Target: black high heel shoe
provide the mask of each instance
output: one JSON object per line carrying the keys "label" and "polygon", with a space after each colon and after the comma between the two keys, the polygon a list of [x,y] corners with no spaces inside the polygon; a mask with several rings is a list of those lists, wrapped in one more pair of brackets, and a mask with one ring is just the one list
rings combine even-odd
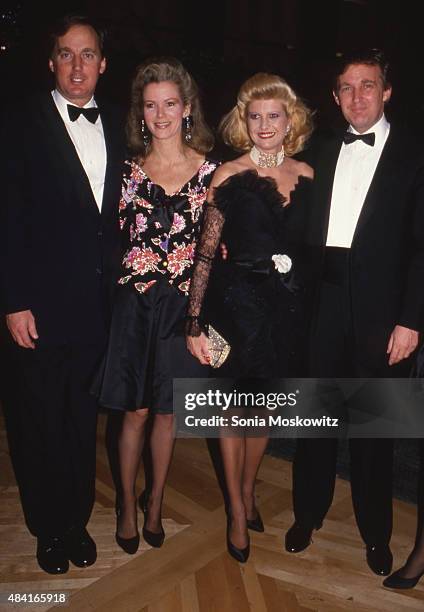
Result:
{"label": "black high heel shoe", "polygon": [[254,531],[259,532],[264,532],[264,525],[262,519],[258,510],[256,510],[257,516],[253,519],[247,519],[247,528]]}
{"label": "black high heel shoe", "polygon": [[420,579],[424,575],[424,571],[414,577],[410,578],[401,577],[400,573],[405,568],[403,567],[398,570],[394,572],[383,581],[383,586],[390,588],[399,589],[409,589],[414,588]]}
{"label": "black high heel shoe", "polygon": [[[115,511],[117,519],[117,524],[115,536],[115,539],[117,543],[126,553],[131,555],[136,553],[139,547],[140,539],[140,535],[138,531],[136,535],[130,538],[125,538],[121,537],[118,533],[118,525],[122,512],[121,506],[119,501],[117,499],[115,506]],[[137,507],[135,504],[135,510],[137,515]]]}
{"label": "black high heel shoe", "polygon": [[161,525],[161,532],[153,532],[149,530],[145,526],[148,520],[148,506],[149,494],[145,489],[139,497],[139,505],[144,515],[144,523],[142,531],[143,537],[146,542],[151,546],[155,548],[160,548],[164,541],[165,537],[165,533]]}
{"label": "black high heel shoe", "polygon": [[230,537],[231,520],[231,516],[227,516],[227,537],[226,535],[227,542],[227,548],[230,555],[237,561],[241,563],[245,563],[248,560],[250,552],[250,540],[246,547],[242,549],[238,548],[231,542]]}

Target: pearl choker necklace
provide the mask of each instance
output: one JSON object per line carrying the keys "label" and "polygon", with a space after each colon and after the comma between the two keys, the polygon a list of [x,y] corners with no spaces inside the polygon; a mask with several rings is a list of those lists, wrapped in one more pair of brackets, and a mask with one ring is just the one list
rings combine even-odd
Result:
{"label": "pearl choker necklace", "polygon": [[282,164],[284,160],[285,156],[284,149],[283,145],[281,149],[277,154],[271,153],[265,153],[261,151],[255,146],[250,149],[249,155],[252,160],[258,167],[265,168],[269,168],[278,166]]}

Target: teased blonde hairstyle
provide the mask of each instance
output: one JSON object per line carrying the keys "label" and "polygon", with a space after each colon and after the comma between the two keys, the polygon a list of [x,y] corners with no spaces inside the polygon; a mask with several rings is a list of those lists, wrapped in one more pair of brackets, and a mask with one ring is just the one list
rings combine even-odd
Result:
{"label": "teased blonde hairstyle", "polygon": [[128,145],[132,155],[145,158],[149,151],[150,143],[146,145],[143,141],[143,135],[141,131],[141,122],[144,115],[143,94],[145,86],[151,83],[158,83],[166,81],[170,81],[176,84],[184,104],[190,104],[190,114],[193,120],[192,131],[192,137],[189,142],[185,142],[183,131],[181,136],[184,144],[201,153],[205,153],[211,150],[214,144],[214,137],[204,119],[197,85],[192,77],[178,60],[172,57],[161,57],[147,60],[138,66],[132,83],[131,102],[126,128]]}
{"label": "teased blonde hairstyle", "polygon": [[247,126],[247,115],[249,102],[260,99],[277,99],[281,101],[290,123],[290,129],[284,140],[284,148],[286,155],[291,156],[301,151],[313,130],[312,113],[283,78],[275,74],[257,73],[244,82],[239,90],[236,105],[220,122],[219,130],[225,143],[235,149],[241,151],[248,151],[254,145],[249,136]]}

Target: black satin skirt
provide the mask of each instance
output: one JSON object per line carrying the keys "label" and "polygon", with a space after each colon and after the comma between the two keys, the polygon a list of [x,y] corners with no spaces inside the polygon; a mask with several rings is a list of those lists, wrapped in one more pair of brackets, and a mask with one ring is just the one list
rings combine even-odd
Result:
{"label": "black satin skirt", "polygon": [[93,386],[93,391],[102,406],[118,410],[133,411],[140,408],[146,408],[155,413],[169,414],[173,412],[173,378],[188,378],[207,377],[207,366],[203,366],[191,355],[186,347],[184,327],[187,305],[187,298],[165,281],[159,281],[144,294],[140,294],[132,285],[118,286],[108,345],[103,365]]}

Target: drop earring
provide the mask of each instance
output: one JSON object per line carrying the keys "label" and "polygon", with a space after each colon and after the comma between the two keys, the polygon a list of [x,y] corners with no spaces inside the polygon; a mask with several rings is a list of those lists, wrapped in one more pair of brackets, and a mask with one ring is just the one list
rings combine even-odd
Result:
{"label": "drop earring", "polygon": [[146,148],[150,141],[150,136],[147,128],[145,124],[145,120],[143,118],[141,121],[141,131],[144,147],[145,145]]}
{"label": "drop earring", "polygon": [[192,135],[193,119],[191,115],[187,115],[187,116],[183,118],[184,140],[188,143],[190,143],[192,139]]}

